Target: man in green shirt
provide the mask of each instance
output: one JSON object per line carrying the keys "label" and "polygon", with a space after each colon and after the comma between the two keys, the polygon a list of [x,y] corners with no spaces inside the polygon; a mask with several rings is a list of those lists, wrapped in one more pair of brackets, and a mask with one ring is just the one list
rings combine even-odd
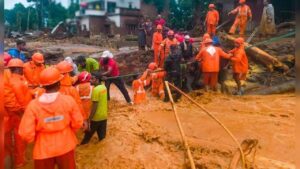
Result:
{"label": "man in green shirt", "polygon": [[91,83],[95,86],[93,89],[91,99],[92,103],[91,112],[87,123],[89,127],[86,128],[88,128],[85,132],[84,138],[83,139],[81,143],[81,145],[87,144],[90,140],[95,132],[97,132],[98,137],[100,141],[105,138],[106,134],[107,119],[108,111],[107,90],[105,86],[106,85],[100,84],[99,79],[94,76],[92,76]]}
{"label": "man in green shirt", "polygon": [[98,61],[94,59],[89,57],[87,58],[84,56],[78,56],[76,60],[76,64],[78,65],[78,71],[81,72],[85,70],[90,73],[95,72],[93,71],[98,71],[100,67]]}

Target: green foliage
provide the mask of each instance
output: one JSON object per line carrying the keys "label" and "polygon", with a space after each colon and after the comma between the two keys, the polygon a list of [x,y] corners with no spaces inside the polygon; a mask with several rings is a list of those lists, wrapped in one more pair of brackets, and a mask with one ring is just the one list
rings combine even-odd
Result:
{"label": "green foliage", "polygon": [[[60,21],[64,21],[68,18],[72,18],[75,16],[75,12],[80,9],[79,8],[78,0],[76,0],[76,4],[72,2],[68,9],[67,9],[60,4],[62,3],[56,3],[55,1],[43,0],[26,0],[29,2],[34,2],[35,4],[34,3],[35,8],[31,6],[26,8],[25,8],[23,4],[19,3],[15,5],[13,9],[9,10],[5,10],[4,14],[5,20],[9,25],[8,29],[15,31],[22,31],[22,32],[27,30],[27,25],[29,30],[35,30],[42,27],[42,15],[44,18],[48,18],[48,27],[51,28],[55,27]],[[28,16],[29,13],[29,18]]]}
{"label": "green foliage", "polygon": [[193,29],[196,25],[201,23],[207,12],[209,3],[213,2],[211,1],[213,0],[170,0],[169,6],[170,8],[168,19],[167,23],[169,27],[176,29],[180,29],[189,30]]}

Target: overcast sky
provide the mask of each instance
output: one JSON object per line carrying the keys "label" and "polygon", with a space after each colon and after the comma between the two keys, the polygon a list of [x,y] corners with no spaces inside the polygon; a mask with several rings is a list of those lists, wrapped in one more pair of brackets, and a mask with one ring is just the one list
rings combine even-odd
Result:
{"label": "overcast sky", "polygon": [[[26,1],[28,0],[4,0],[5,9],[12,9],[16,3],[21,3],[26,7],[31,4]],[[61,2],[64,7],[68,7],[69,5],[70,0],[56,0],[56,2]]]}

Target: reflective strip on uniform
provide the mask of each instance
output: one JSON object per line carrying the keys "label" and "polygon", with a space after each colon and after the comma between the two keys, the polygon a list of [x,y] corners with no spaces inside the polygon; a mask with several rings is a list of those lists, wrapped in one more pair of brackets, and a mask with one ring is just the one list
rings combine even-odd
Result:
{"label": "reflective strip on uniform", "polygon": [[61,121],[64,119],[64,116],[62,115],[58,116],[56,116],[45,118],[44,121],[46,123],[54,122]]}

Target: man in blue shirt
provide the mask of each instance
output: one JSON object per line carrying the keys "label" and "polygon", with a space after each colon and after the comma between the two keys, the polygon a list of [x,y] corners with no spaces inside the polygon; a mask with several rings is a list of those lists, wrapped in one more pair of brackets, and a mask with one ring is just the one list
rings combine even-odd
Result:
{"label": "man in blue shirt", "polygon": [[24,40],[18,39],[16,42],[16,48],[12,48],[8,50],[8,54],[12,56],[12,58],[16,58],[20,59],[25,63],[27,60],[26,56],[24,55],[25,54],[21,52],[26,50],[26,42]]}

